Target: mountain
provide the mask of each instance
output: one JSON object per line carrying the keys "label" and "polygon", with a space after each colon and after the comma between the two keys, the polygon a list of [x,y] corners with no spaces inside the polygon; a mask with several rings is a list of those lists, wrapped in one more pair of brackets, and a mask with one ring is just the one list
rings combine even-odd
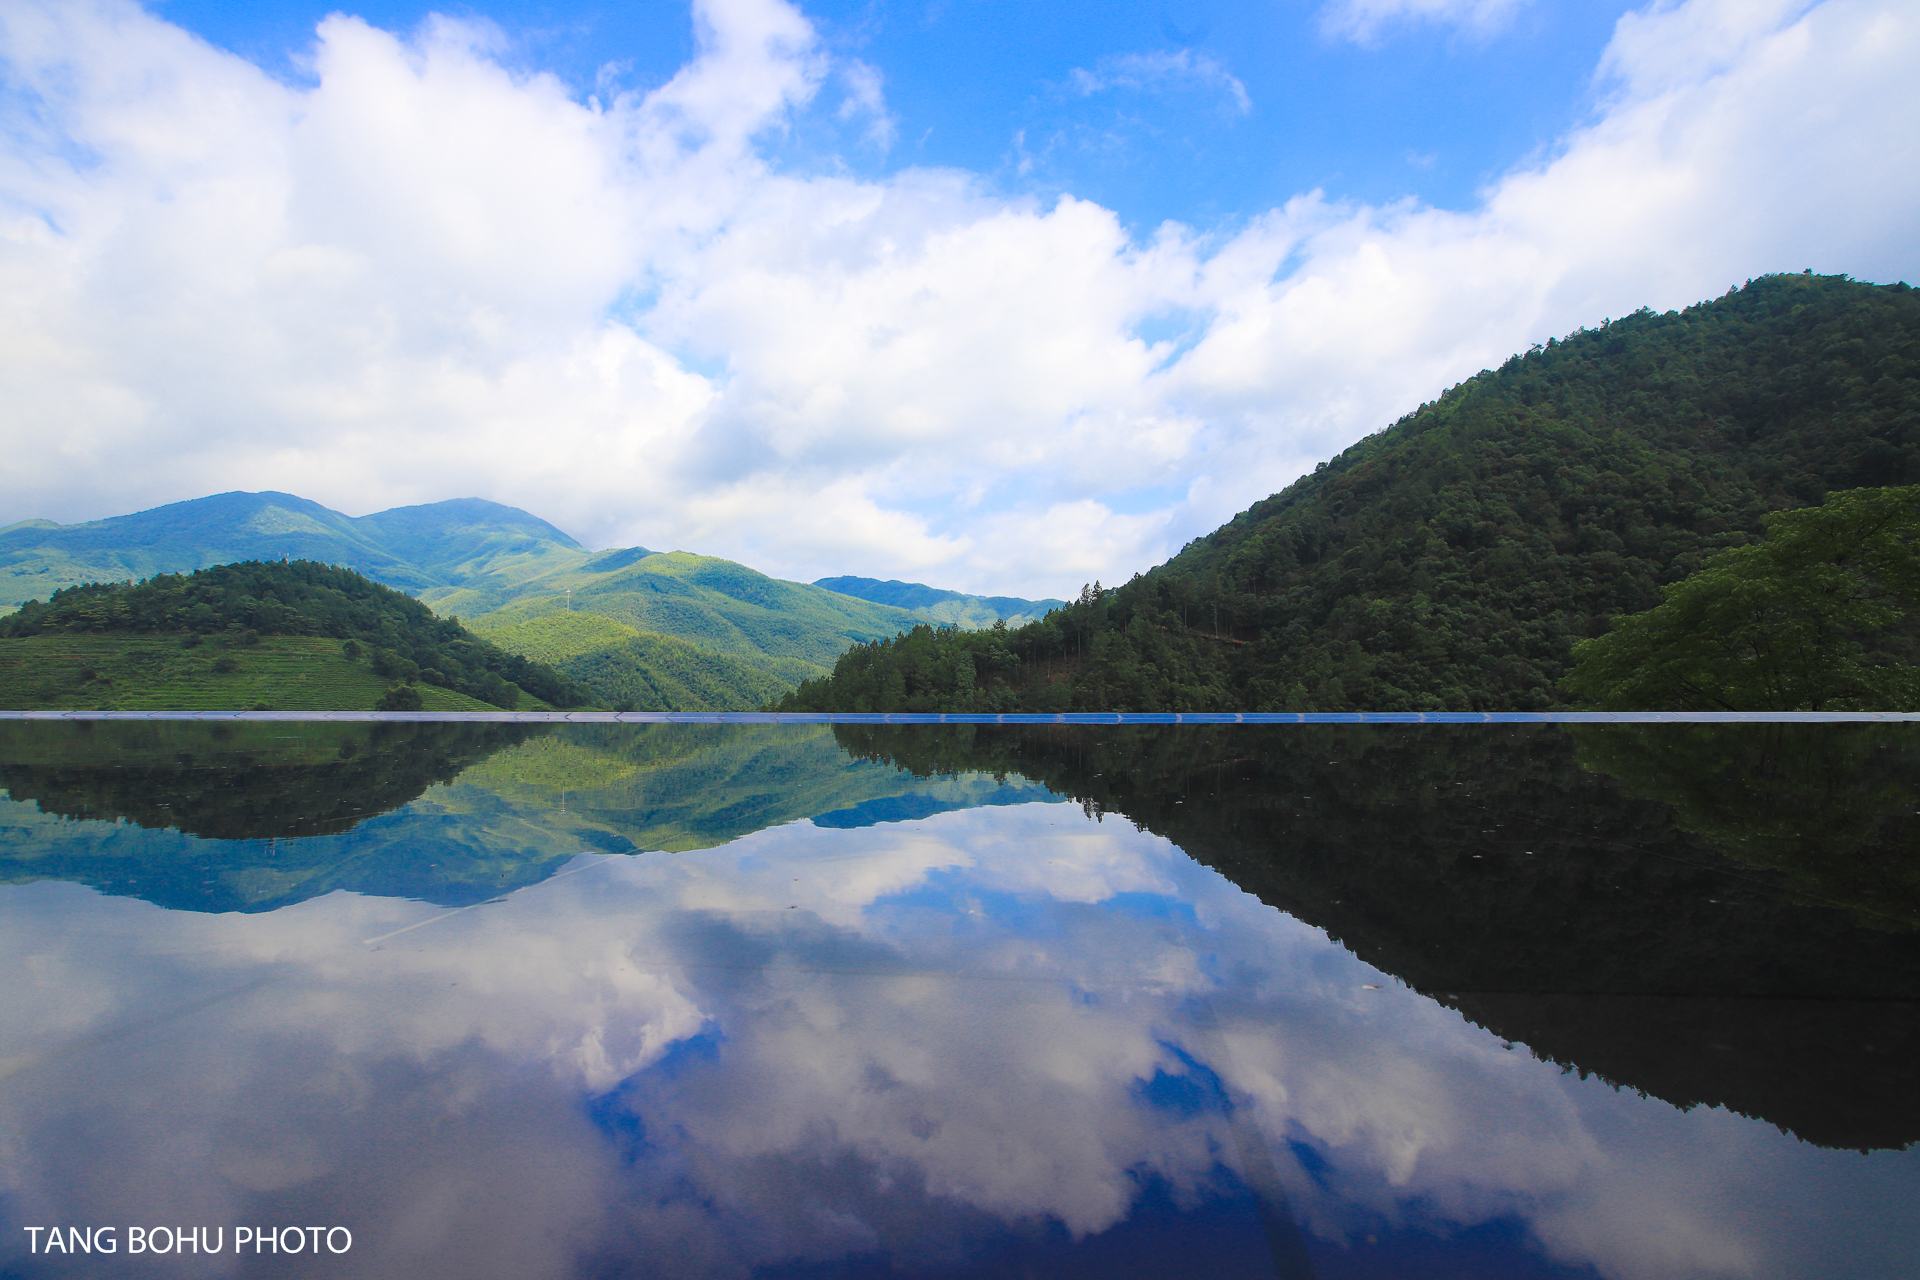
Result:
{"label": "mountain", "polygon": [[1002,596],[984,597],[894,580],[882,581],[865,577],[845,576],[817,579],[813,585],[868,601],[911,610],[936,623],[968,629],[985,629],[1003,620],[1013,627],[1036,620],[1067,602],[1056,599],[1034,600]]}
{"label": "mountain", "polygon": [[292,494],[233,492],[77,525],[29,519],[0,530],[0,607],[45,599],[63,588],[192,572],[220,564],[288,559],[340,565],[412,595],[442,615],[462,615],[507,651],[540,660],[551,640],[525,625],[567,610],[600,616],[619,628],[591,651],[570,647],[565,656],[602,700],[639,709],[746,709],[763,705],[804,679],[823,674],[847,645],[882,638],[934,617],[803,584],[779,581],[732,562],[680,552],[661,554],[640,546],[591,552],[560,529],[520,509],[472,498],[398,508],[354,518]]}
{"label": "mountain", "polygon": [[1063,610],[1007,633],[955,633],[927,628],[847,652],[830,680],[810,682],[781,704],[787,710],[1530,710],[1562,706],[1573,641],[1602,633],[1614,615],[1644,611],[1715,551],[1754,542],[1767,512],[1819,503],[1828,491],[1920,482],[1920,295],[1906,285],[1875,286],[1837,277],[1765,276],[1719,299],[1662,315],[1647,310],[1533,349],[1465,382],[1192,543],[1170,561],[1114,590],[1092,585]]}
{"label": "mountain", "polygon": [[293,494],[231,492],[71,526],[29,519],[0,530],[0,606],[16,606],[30,599],[47,599],[56,589],[85,583],[138,580],[162,573],[186,573],[220,564],[254,560],[295,559],[342,565],[398,589],[417,594],[434,588],[489,587],[521,580],[554,561],[582,563],[590,556],[575,540],[552,525],[516,508],[472,498],[394,509],[355,519]]}

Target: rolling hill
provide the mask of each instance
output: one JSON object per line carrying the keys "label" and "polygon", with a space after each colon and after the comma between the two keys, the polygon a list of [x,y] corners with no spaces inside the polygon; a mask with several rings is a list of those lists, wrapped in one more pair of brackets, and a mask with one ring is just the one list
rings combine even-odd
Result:
{"label": "rolling hill", "polygon": [[[390,690],[421,710],[431,689],[437,709],[517,708],[530,698],[542,705],[592,706],[594,693],[549,667],[484,642],[452,619],[437,618],[420,602],[347,569],[302,560],[226,564],[184,575],[159,574],[140,583],[93,584],[67,588],[0,619],[0,691],[9,708],[64,707],[103,709],[146,707],[370,709]],[[452,706],[438,691],[462,695]]]}

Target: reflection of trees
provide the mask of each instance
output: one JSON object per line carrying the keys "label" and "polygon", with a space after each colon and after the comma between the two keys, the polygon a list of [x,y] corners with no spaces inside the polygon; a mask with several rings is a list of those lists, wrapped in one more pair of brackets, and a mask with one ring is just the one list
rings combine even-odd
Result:
{"label": "reflection of trees", "polygon": [[[544,727],[496,724],[381,723],[236,725],[77,722],[71,725],[35,726],[42,741],[14,741],[0,769],[0,784],[16,801],[34,801],[45,814],[134,824],[221,840],[289,839],[336,834],[411,801],[436,782],[450,782],[472,763],[504,747],[545,731]],[[45,741],[55,728],[68,732],[74,742]]]}
{"label": "reflection of trees", "polygon": [[[973,769],[1023,773],[1079,800],[1091,814],[1118,814],[1167,838],[1266,902],[1327,931],[1363,958],[1540,1055],[1682,1105],[1723,1104],[1829,1146],[1902,1146],[1920,1137],[1920,1103],[1910,1085],[1920,1037],[1920,934],[1861,929],[1849,913],[1808,902],[1791,875],[1724,858],[1678,827],[1663,797],[1641,796],[1579,766],[1573,737],[1552,726],[980,726],[962,730],[860,725],[835,728],[848,750],[925,773]],[[1880,883],[1879,874],[1846,866],[1868,843],[1804,827],[1805,859],[1825,850],[1827,883]],[[1836,741],[1823,748],[1836,769],[1855,751],[1884,750],[1887,785],[1899,775],[1892,750]],[[1582,735],[1590,759],[1605,747],[1611,725]],[[1821,726],[1842,740],[1851,727]]]}
{"label": "reflection of trees", "polygon": [[460,906],[545,877],[593,838],[576,835],[558,847],[549,834],[501,819],[490,824],[448,823],[438,814],[384,816],[493,751],[546,731],[546,726],[467,724],[232,724],[75,722],[0,726],[0,784],[13,799],[70,822],[15,818],[0,830],[0,883],[59,878],[178,910],[263,912],[339,888]]}
{"label": "reflection of trees", "polygon": [[1792,888],[1812,901],[1845,907],[1865,926],[1886,929],[1920,929],[1920,737],[1904,725],[1763,724],[1575,726],[1581,764],[1615,777],[1630,794],[1671,805],[1674,825],[1705,838],[1717,849],[1749,865],[1779,871]]}

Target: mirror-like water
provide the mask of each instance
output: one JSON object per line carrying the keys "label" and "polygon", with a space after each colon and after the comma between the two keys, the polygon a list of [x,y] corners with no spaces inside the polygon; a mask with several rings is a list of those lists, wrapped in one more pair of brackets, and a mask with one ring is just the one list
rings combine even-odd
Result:
{"label": "mirror-like water", "polygon": [[1306,1277],[1909,1276],[1920,1251],[1920,734],[1908,726],[613,726],[10,723],[0,731],[0,1035],[0,1276]]}

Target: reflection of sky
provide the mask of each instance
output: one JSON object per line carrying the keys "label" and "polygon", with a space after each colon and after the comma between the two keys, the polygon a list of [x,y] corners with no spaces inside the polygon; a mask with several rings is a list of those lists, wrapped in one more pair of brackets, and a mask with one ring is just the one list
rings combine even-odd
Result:
{"label": "reflection of sky", "polygon": [[[346,1259],[278,1259],[273,1274],[537,1276],[616,1273],[701,1276],[886,1274],[879,1261],[988,1275],[1039,1258],[1042,1274],[1073,1274],[1073,1249],[1140,1267],[1181,1230],[1216,1252],[1191,1274],[1272,1274],[1248,1183],[1303,1224],[1318,1275],[1901,1276],[1920,1246],[1911,1218],[1920,1154],[1826,1152],[1721,1110],[1680,1111],[1541,1064],[1411,992],[1152,837],[1061,805],[1026,805],[840,831],[797,822],[698,853],[580,858],[562,875],[497,903],[459,910],[339,893],[257,916],[177,913],[52,882],[0,890],[0,1041],[0,1202],[10,1274],[65,1274],[56,1260],[21,1258],[20,1224],[324,1222],[349,1225],[358,1241]],[[230,1274],[232,1258],[166,1259],[165,1275]]]}

